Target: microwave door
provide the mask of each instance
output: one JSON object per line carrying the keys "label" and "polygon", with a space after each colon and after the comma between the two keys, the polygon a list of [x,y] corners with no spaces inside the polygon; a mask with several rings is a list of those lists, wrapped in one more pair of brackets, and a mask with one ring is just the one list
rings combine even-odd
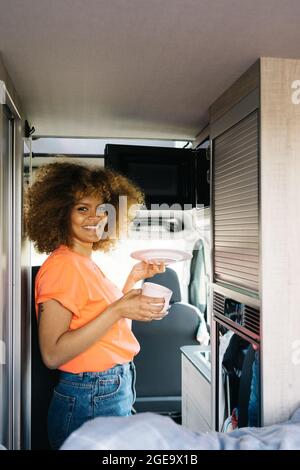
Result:
{"label": "microwave door", "polygon": [[145,195],[145,200],[147,209],[168,209],[173,206],[174,209],[182,209],[195,207],[197,200],[197,154],[194,150],[169,147],[154,147],[107,144],[105,151],[105,166],[113,169],[123,174],[132,180],[141,188]]}

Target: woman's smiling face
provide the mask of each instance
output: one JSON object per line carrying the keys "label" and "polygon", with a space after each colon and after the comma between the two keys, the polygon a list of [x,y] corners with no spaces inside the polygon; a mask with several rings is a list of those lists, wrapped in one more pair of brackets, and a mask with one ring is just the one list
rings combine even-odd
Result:
{"label": "woman's smiling face", "polygon": [[106,213],[100,213],[97,209],[102,203],[97,196],[82,196],[76,203],[71,210],[70,223],[70,235],[73,242],[83,244],[91,245],[100,240],[103,232],[105,222],[107,221],[107,217]]}

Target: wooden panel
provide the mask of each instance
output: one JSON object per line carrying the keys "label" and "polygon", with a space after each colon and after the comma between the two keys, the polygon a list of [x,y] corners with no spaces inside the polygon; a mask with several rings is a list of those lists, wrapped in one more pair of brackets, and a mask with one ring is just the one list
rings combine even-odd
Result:
{"label": "wooden panel", "polygon": [[293,104],[292,95],[295,91],[292,87],[293,82],[300,79],[300,60],[278,59],[263,58],[261,62],[261,237],[261,273],[262,303],[262,356],[263,360],[262,373],[263,418],[266,425],[286,420],[300,404],[300,325],[299,302],[300,257],[300,104]]}
{"label": "wooden panel", "polygon": [[257,61],[228,89],[214,102],[210,108],[210,125],[214,122],[227,112],[241,100],[256,88],[259,86],[259,61]]}

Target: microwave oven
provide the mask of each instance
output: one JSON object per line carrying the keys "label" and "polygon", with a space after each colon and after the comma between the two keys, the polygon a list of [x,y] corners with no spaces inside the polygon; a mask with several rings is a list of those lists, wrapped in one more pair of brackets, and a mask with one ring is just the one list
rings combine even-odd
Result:
{"label": "microwave oven", "polygon": [[[105,166],[117,171],[130,179],[140,187],[145,195],[145,203],[147,209],[168,209],[172,206],[177,209],[182,210],[194,207],[198,204],[208,205],[209,193],[209,186],[206,174],[209,164],[206,156],[201,159],[205,167],[202,172],[199,168],[200,155],[198,151],[187,149],[182,149],[166,147],[155,147],[128,145],[107,144],[105,148]],[[197,185],[202,174],[207,188],[204,188],[201,183],[201,192],[204,196],[205,201],[197,201]]]}

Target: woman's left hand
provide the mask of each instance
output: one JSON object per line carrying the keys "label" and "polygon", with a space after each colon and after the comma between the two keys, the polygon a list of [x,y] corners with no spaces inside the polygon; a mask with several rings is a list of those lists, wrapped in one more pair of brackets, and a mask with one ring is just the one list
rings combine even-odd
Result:
{"label": "woman's left hand", "polygon": [[156,274],[165,272],[165,265],[163,262],[154,264],[147,263],[143,261],[142,261],[133,266],[129,276],[135,282],[137,282],[144,279],[153,277]]}

